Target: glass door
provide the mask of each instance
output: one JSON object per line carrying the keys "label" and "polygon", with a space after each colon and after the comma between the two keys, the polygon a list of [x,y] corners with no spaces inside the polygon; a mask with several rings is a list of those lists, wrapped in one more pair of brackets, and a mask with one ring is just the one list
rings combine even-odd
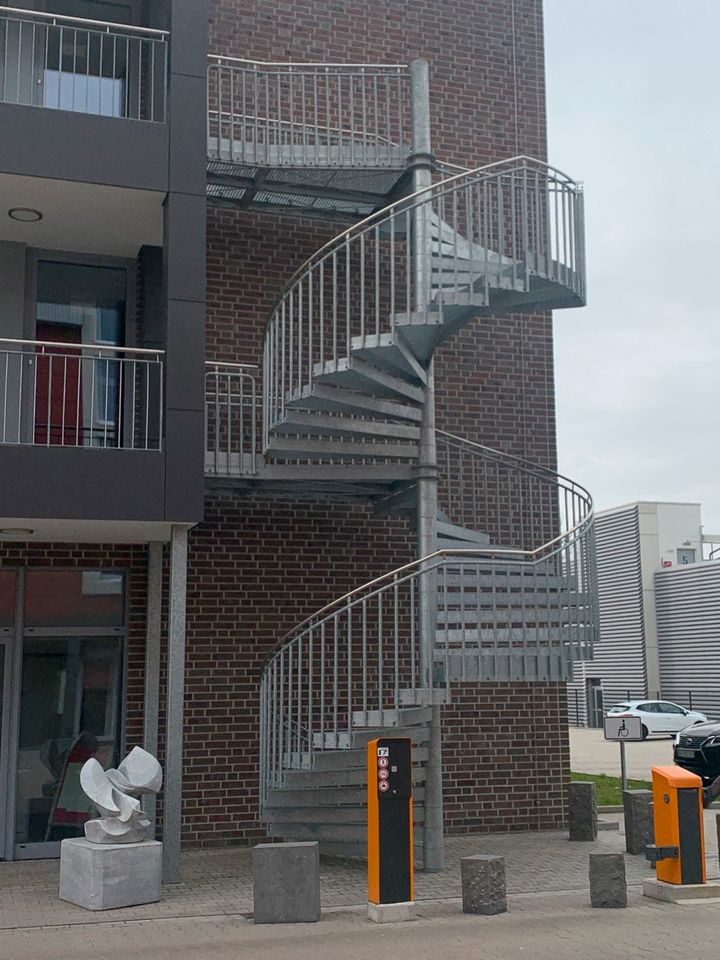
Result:
{"label": "glass door", "polygon": [[123,268],[40,259],[37,265],[37,292],[35,322],[35,337],[38,342],[34,383],[34,443],[44,445],[117,447],[121,445],[122,356],[111,349],[92,349],[93,346],[109,348],[124,345],[127,281],[127,270]]}
{"label": "glass door", "polygon": [[[126,629],[124,574],[110,570],[67,568],[31,568],[17,572],[19,595],[12,659],[13,683],[5,682],[3,699],[11,698],[9,710],[5,709],[5,762],[5,857],[20,859],[58,857],[61,839],[83,835],[86,820],[98,815],[80,787],[79,776],[83,764],[93,756],[105,767],[117,765],[121,748],[124,644]],[[5,670],[12,660],[6,655]],[[0,599],[0,619],[4,608]]]}
{"label": "glass door", "polygon": [[121,637],[63,636],[25,637],[23,647],[15,826],[16,856],[57,856],[56,844],[66,837],[82,836],[85,821],[97,813],[79,785],[79,770],[89,758],[96,757],[105,768],[118,763],[121,645]]}

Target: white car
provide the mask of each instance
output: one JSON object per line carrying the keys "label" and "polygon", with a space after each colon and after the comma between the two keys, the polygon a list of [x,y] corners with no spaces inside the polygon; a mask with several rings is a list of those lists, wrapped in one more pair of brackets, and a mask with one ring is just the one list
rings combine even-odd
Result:
{"label": "white car", "polygon": [[672,702],[656,700],[627,700],[611,707],[608,712],[608,716],[633,716],[641,718],[643,726],[643,739],[655,734],[673,737],[679,731],[698,723],[706,722],[708,718],[698,711],[688,710]]}

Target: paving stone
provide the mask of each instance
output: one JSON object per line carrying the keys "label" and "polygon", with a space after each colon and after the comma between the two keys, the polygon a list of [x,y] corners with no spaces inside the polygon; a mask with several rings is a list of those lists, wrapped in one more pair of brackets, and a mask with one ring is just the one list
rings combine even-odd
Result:
{"label": "paving stone", "polygon": [[589,854],[589,877],[591,906],[599,908],[627,908],[627,887],[624,855],[620,853]]}
{"label": "paving stone", "polygon": [[[582,844],[567,843],[567,831],[474,834],[446,837],[446,868],[437,873],[416,873],[416,902],[461,897],[460,860],[481,850],[486,854],[500,856],[505,860],[508,895],[563,891],[588,892],[588,849]],[[163,887],[160,903],[113,910],[112,919],[119,922],[163,918],[252,915],[252,853],[249,847],[216,849],[184,850],[182,860],[182,882]],[[0,862],[0,929],[107,922],[107,914],[88,912],[58,899],[59,860]],[[367,906],[367,867],[363,862],[320,860],[322,907]],[[631,857],[626,861],[627,881],[638,889],[644,880],[654,876],[651,865],[641,857]],[[707,811],[708,873],[711,880],[720,876],[715,838],[715,812]],[[626,839],[618,832],[602,832],[593,848],[597,852],[623,853]],[[622,820],[622,814],[605,814],[604,818]]]}

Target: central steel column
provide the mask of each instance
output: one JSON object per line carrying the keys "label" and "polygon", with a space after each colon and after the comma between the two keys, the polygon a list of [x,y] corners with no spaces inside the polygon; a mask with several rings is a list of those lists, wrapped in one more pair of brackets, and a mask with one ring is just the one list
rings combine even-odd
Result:
{"label": "central steel column", "polygon": [[[419,557],[433,554],[437,548],[437,464],[435,423],[434,362],[428,364],[419,446],[417,530]],[[428,764],[426,772],[423,835],[423,861],[425,871],[439,871],[444,864],[441,725],[441,706],[432,702]],[[429,103],[429,68],[426,60],[415,60],[411,65],[413,151],[410,161],[412,172],[412,191],[416,192],[432,185],[432,156]],[[414,306],[417,311],[425,311],[430,300],[431,242],[430,205],[422,205],[414,212],[413,261]],[[419,598],[422,686],[432,694],[437,605],[434,574],[429,573],[420,577]]]}
{"label": "central steel column", "polygon": [[188,531],[186,527],[173,526],[170,547],[170,583],[168,629],[167,674],[166,745],[164,789],[163,854],[163,878],[166,883],[180,882],[183,750],[185,671],[186,611]]}

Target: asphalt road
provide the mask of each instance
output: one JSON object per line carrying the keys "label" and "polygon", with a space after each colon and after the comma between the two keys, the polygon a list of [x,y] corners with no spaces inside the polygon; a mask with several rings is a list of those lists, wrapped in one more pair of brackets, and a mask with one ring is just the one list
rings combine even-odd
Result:
{"label": "asphalt road", "polygon": [[[602,730],[596,729],[578,728],[570,726],[571,771],[580,773],[620,775],[620,748],[618,743],[605,741]],[[650,780],[652,766],[673,764],[673,741],[667,737],[660,739],[650,737],[647,741],[626,744],[626,755],[628,778]]]}

